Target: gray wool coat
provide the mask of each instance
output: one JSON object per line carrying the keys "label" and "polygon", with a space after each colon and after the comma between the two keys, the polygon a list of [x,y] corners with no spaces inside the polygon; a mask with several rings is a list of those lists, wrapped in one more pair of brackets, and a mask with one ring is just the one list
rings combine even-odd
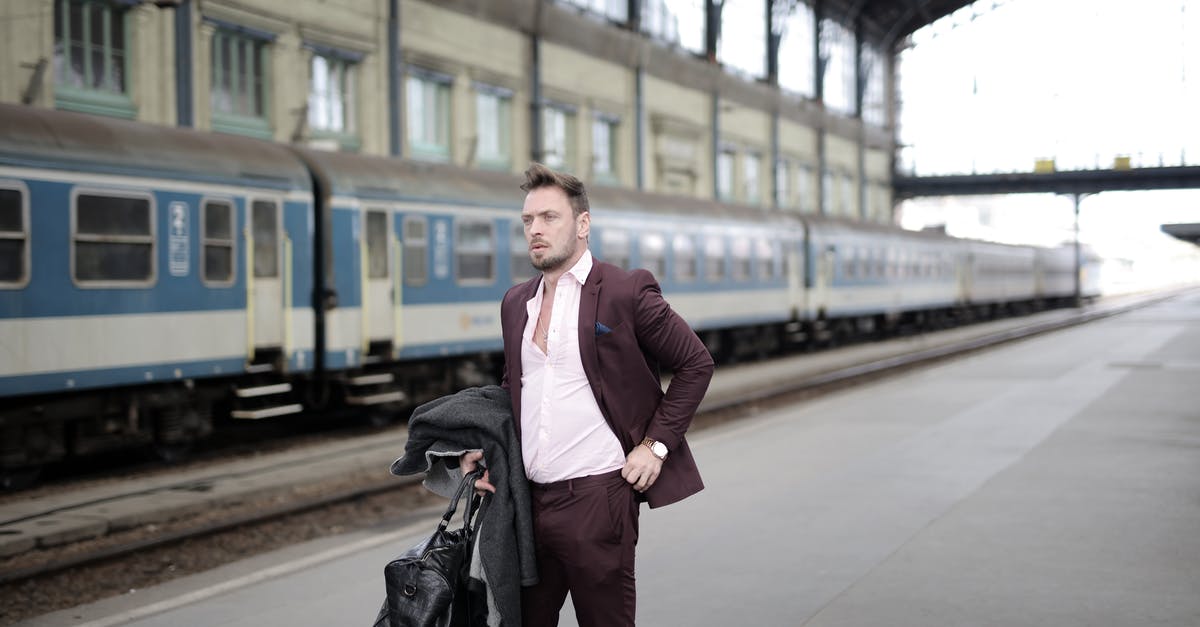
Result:
{"label": "gray wool coat", "polygon": [[482,450],[490,481],[497,488],[484,509],[471,566],[471,577],[483,583],[488,596],[488,627],[521,625],[521,587],[538,583],[531,514],[529,488],[525,475],[520,441],[515,434],[509,392],[497,385],[466,389],[419,406],[409,419],[408,438],[403,455],[391,464],[390,471],[398,476],[426,472],[425,486],[439,495],[451,497],[461,481],[459,457],[467,451]]}

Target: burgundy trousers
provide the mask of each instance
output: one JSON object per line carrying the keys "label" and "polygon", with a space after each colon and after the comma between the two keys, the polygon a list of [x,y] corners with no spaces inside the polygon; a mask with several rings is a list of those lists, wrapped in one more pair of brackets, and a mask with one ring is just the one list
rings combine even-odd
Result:
{"label": "burgundy trousers", "polygon": [[579,627],[632,627],[635,623],[636,595],[634,561],[638,530],[638,503],[633,489],[617,471],[547,484],[531,483],[532,513],[540,584],[522,589],[522,614],[524,627],[556,627],[567,594],[570,592]]}

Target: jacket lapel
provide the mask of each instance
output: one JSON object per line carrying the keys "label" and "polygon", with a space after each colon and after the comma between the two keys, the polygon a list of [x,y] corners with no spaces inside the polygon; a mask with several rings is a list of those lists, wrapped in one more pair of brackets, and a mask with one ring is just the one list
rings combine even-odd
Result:
{"label": "jacket lapel", "polygon": [[596,400],[603,410],[604,406],[600,382],[600,368],[596,346],[596,335],[595,330],[597,321],[598,297],[601,288],[602,274],[600,263],[596,261],[583,288],[580,299],[578,326],[578,340],[582,365]]}

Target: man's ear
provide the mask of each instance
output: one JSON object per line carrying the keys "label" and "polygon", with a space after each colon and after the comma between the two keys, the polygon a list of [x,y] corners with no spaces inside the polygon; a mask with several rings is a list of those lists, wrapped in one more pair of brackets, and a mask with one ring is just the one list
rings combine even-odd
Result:
{"label": "man's ear", "polygon": [[586,239],[590,233],[590,212],[581,212],[580,218],[577,224],[577,239]]}

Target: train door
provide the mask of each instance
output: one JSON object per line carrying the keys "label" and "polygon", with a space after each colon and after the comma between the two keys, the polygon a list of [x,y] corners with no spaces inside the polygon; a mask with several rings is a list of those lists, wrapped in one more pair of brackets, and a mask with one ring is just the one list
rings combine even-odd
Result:
{"label": "train door", "polygon": [[248,263],[247,282],[247,307],[253,311],[247,312],[249,361],[253,363],[260,349],[279,349],[283,346],[285,309],[283,300],[282,255],[281,203],[277,200],[259,198],[251,200],[250,219],[246,231]]}
{"label": "train door", "polygon": [[392,232],[390,211],[379,208],[367,208],[364,212],[360,249],[362,263],[360,271],[362,300],[363,354],[371,354],[370,344],[380,342],[390,346],[394,338],[392,266]]}

